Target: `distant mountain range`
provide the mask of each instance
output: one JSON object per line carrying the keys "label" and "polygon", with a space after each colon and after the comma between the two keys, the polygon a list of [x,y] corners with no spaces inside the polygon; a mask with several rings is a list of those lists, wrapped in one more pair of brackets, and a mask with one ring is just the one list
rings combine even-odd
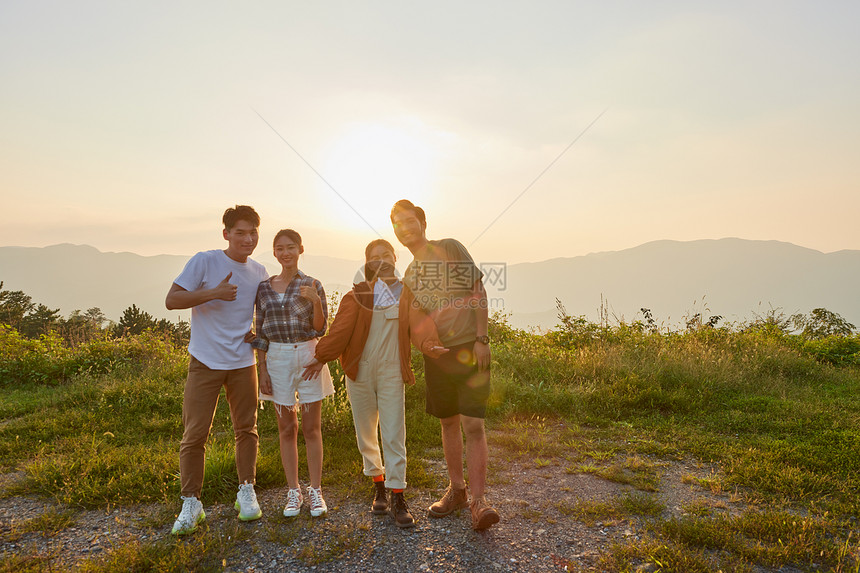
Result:
{"label": "distant mountain range", "polygon": [[674,241],[654,241],[631,249],[508,266],[508,290],[498,293],[517,317],[514,323],[553,326],[557,322],[553,299],[560,299],[570,314],[598,318],[602,301],[610,319],[623,318],[628,321],[641,317],[640,308],[649,308],[658,322],[676,326],[695,313],[705,316],[722,315],[726,321],[741,321],[765,314],[771,309],[781,309],[787,315],[824,307],[860,327],[860,250],[844,250],[827,254],[784,242],[727,238],[718,240]]}
{"label": "distant mountain range", "polygon": [[[143,256],[127,252],[102,252],[88,245],[59,244],[42,248],[28,247],[0,247],[0,278],[6,290],[20,290],[32,297],[35,303],[59,309],[64,317],[76,309],[84,311],[92,307],[99,307],[108,319],[118,320],[124,310],[133,304],[157,318],[177,319],[190,317],[190,311],[167,311],[164,301],[167,291],[190,257],[175,255]],[[327,290],[345,292],[361,262],[322,256],[310,256],[304,255],[302,268],[323,282]],[[277,273],[280,268],[270,253],[263,253],[263,257],[253,257],[265,265],[271,274]]]}
{"label": "distant mountain range", "polygon": [[[492,308],[511,313],[510,321],[516,326],[549,328],[557,324],[556,298],[562,302],[569,314],[596,320],[602,312],[611,319],[641,319],[640,308],[649,308],[658,323],[676,326],[695,313],[723,316],[725,320],[744,320],[776,308],[788,314],[824,307],[860,326],[860,250],[825,253],[783,242],[729,239],[680,241],[655,241],[631,249],[509,265],[483,263]],[[65,317],[74,310],[99,307],[109,319],[118,320],[123,310],[134,304],[158,318],[188,318],[190,311],[166,311],[163,297],[189,257],[173,255],[143,256],[131,253],[103,253],[90,246],[63,244],[43,248],[23,247],[0,247],[0,278],[6,290],[22,290],[36,302],[60,310]],[[323,282],[327,292],[346,292],[361,266],[361,261],[304,255],[300,268]],[[279,268],[270,255],[258,258],[273,274]]]}

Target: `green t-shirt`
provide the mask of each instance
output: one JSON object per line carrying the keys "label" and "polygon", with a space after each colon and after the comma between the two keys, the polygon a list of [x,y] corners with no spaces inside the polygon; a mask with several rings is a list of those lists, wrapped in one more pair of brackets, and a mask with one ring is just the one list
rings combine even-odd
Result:
{"label": "green t-shirt", "polygon": [[417,302],[433,319],[436,325],[440,339],[446,347],[475,341],[477,332],[476,310],[479,306],[481,300],[473,296],[474,284],[484,276],[464,246],[456,240],[448,238],[430,241],[420,252],[414,254],[414,259],[405,272],[403,282],[412,292]]}

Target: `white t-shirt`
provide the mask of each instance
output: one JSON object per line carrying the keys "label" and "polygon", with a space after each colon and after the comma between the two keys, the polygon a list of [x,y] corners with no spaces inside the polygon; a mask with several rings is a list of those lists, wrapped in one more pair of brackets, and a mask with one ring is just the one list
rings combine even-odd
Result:
{"label": "white t-shirt", "polygon": [[188,262],[174,283],[189,291],[214,288],[232,271],[229,283],[237,285],[237,295],[234,301],[214,300],[192,307],[189,353],[209,368],[216,370],[232,370],[254,365],[256,361],[252,346],[243,340],[252,325],[255,299],[259,283],[269,277],[263,265],[249,258],[245,263],[236,262],[219,249],[196,253]]}

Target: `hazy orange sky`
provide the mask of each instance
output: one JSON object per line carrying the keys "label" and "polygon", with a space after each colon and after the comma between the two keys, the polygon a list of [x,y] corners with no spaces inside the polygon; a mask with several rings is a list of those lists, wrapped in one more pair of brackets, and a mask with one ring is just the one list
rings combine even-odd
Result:
{"label": "hazy orange sky", "polygon": [[[5,2],[0,5],[0,185],[4,214],[0,245],[41,246],[63,242],[86,243],[105,251],[184,254],[221,246],[220,217],[227,205],[253,204],[262,215],[262,249],[278,228],[291,227],[303,233],[307,253],[357,259],[376,233],[395,241],[386,215],[393,201],[406,197],[427,208],[430,238],[454,236],[470,247],[476,259],[514,263],[632,247],[651,240],[736,237],[787,241],[820,250],[860,249],[860,103],[860,5],[856,2],[566,2],[494,2],[490,3],[309,2]],[[490,225],[579,134],[581,138],[495,222]]]}

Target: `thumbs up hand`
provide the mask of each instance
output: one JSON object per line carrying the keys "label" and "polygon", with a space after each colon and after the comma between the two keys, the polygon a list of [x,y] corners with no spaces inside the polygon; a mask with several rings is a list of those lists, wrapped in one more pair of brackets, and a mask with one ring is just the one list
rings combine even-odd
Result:
{"label": "thumbs up hand", "polygon": [[300,287],[300,296],[309,299],[311,302],[316,303],[321,301],[319,294],[313,286],[304,285]]}
{"label": "thumbs up hand", "polygon": [[231,271],[213,290],[216,299],[228,301],[232,301],[236,299],[238,286],[228,283],[232,275]]}

